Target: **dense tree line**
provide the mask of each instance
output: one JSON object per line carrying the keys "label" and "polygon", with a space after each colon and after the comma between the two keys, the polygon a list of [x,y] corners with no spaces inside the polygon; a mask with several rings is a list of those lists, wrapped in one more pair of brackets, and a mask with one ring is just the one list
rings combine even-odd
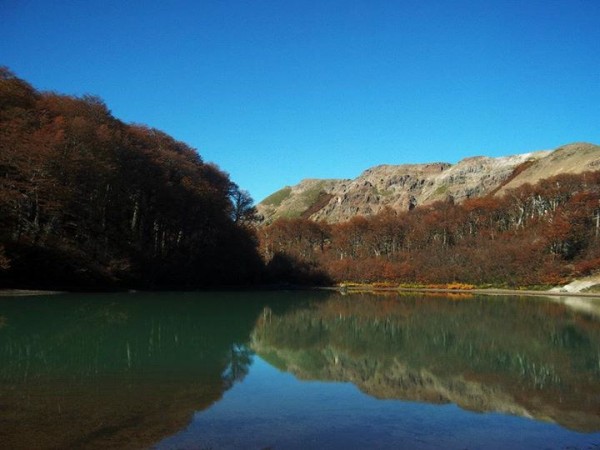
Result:
{"label": "dense tree line", "polygon": [[113,117],[101,99],[92,96],[76,97],[39,92],[6,69],[0,68],[0,286],[61,287],[185,287],[279,281],[326,284],[335,281],[422,283],[459,283],[523,285],[559,282],[600,268],[600,172],[559,176],[510,191],[507,195],[472,199],[460,204],[445,201],[403,212],[388,210],[371,217],[359,216],[340,224],[319,223],[305,219],[281,219],[255,230],[253,200],[214,165],[204,162],[195,150],[157,130],[143,126],[125,124]]}
{"label": "dense tree line", "polygon": [[125,124],[114,118],[100,98],[89,96],[80,98],[52,93],[41,93],[3,67],[0,71],[0,283],[5,286],[82,287],[123,286],[195,286],[254,282],[262,267],[256,248],[256,237],[249,224],[254,213],[251,198],[214,165],[204,162],[197,152],[160,131],[143,126]]}
{"label": "dense tree line", "polygon": [[280,219],[260,229],[261,252],[266,261],[281,259],[298,262],[303,268],[337,281],[419,283],[447,283],[456,282],[513,286],[557,283],[572,277],[589,274],[600,267],[600,171],[577,175],[559,175],[533,185],[525,185],[504,195],[470,199],[457,205],[450,200],[416,208],[410,211],[398,212],[390,209],[371,217],[358,216],[346,222],[337,224],[318,223],[303,219]]}

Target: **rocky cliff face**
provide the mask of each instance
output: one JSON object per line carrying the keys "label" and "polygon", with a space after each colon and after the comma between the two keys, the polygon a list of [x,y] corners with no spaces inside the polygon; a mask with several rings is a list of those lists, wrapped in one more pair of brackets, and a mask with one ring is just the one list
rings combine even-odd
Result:
{"label": "rocky cliff face", "polygon": [[268,223],[279,217],[303,217],[331,222],[345,221],[356,215],[373,215],[388,207],[400,211],[451,198],[457,203],[469,198],[491,194],[502,195],[508,188],[515,188],[525,183],[533,183],[559,173],[578,173],[589,170],[600,170],[600,146],[582,143],[564,146],[552,151],[542,151],[497,158],[480,156],[467,158],[454,165],[447,163],[439,163],[400,165],[381,165],[368,169],[355,179],[325,180],[306,179],[295,186],[285,188],[268,197],[258,205],[259,212]]}

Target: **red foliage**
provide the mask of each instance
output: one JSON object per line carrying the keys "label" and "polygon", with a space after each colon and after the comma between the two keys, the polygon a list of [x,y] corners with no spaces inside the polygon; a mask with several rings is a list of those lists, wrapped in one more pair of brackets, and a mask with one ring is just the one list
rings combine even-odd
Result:
{"label": "red foliage", "polygon": [[[255,248],[255,236],[239,219],[251,209],[251,200],[216,166],[204,163],[195,150],[159,131],[142,126],[126,125],[114,118],[102,100],[91,96],[80,98],[49,93],[41,94],[5,69],[0,69],[0,240],[6,250],[0,249],[0,266],[6,267],[10,257],[11,267],[1,272],[0,284],[39,286],[43,276],[45,287],[57,287],[58,281],[65,287],[81,286],[89,288],[91,279],[105,287],[114,283],[142,285],[199,286],[206,284],[248,282],[262,266]],[[41,272],[52,272],[55,276],[46,276]]]}
{"label": "red foliage", "polygon": [[382,281],[428,283],[444,283],[459,282],[475,284],[531,285],[560,283],[573,275],[587,274],[600,268],[600,171],[577,175],[561,175],[545,180],[534,186],[525,185],[500,198],[493,196],[471,199],[457,205],[447,202],[439,202],[406,212],[388,210],[371,217],[356,217],[347,222],[330,225],[313,223],[314,233],[323,239],[318,246],[306,238],[306,229],[310,226],[305,219],[280,221],[260,229],[261,245],[265,248],[276,246],[279,250],[320,263],[324,271],[336,281],[376,282]]}

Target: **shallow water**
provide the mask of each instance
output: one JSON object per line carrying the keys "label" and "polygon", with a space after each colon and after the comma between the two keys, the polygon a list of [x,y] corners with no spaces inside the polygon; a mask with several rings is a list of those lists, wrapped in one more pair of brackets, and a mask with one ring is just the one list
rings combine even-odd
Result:
{"label": "shallow water", "polygon": [[600,317],[592,300],[583,308],[540,298],[351,294],[310,292],[160,293],[61,295],[0,299],[0,441],[5,448],[155,448],[159,449],[280,448],[557,448],[600,448]]}

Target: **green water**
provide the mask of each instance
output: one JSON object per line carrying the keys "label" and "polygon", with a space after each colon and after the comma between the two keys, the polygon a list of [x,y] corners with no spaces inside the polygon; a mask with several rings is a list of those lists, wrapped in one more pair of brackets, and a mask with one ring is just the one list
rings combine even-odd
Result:
{"label": "green water", "polygon": [[564,302],[539,298],[495,297],[443,297],[352,294],[309,291],[287,292],[72,294],[0,299],[0,447],[9,448],[457,448],[600,448],[600,307],[591,300]]}

